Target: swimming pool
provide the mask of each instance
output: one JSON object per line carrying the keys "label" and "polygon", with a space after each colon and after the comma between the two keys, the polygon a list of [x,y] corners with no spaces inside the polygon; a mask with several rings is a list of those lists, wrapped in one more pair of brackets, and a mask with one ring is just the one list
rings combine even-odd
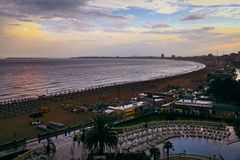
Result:
{"label": "swimming pool", "polygon": [[216,155],[217,158],[220,158],[220,154],[222,147],[226,145],[226,143],[224,142],[208,139],[203,138],[185,137],[179,137],[181,138],[176,138],[170,139],[174,147],[174,151],[171,151],[171,153],[182,153],[185,149],[186,153],[193,153],[203,155],[211,156]]}
{"label": "swimming pool", "polygon": [[221,150],[221,158],[225,160],[240,160],[240,142],[234,142],[236,143],[232,143],[228,145],[225,145]]}

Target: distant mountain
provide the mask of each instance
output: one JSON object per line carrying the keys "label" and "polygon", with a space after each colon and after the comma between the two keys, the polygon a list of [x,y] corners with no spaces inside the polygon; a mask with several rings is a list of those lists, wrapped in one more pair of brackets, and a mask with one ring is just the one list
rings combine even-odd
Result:
{"label": "distant mountain", "polygon": [[82,57],[72,57],[69,59],[77,59],[92,58],[97,58],[110,59],[114,59],[118,58],[123,59],[159,59],[162,57],[152,56],[138,56],[124,57],[117,56],[113,57],[107,56],[86,56]]}
{"label": "distant mountain", "polygon": [[50,58],[46,58],[32,57],[8,57],[4,59],[48,59]]}

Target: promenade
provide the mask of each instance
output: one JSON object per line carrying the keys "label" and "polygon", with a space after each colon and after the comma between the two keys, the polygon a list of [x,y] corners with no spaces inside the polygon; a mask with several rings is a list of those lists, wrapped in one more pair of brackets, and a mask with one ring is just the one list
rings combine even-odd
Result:
{"label": "promenade", "polygon": [[[43,140],[39,143],[36,139],[31,142],[27,143],[26,148],[32,151],[32,153],[25,154],[30,158],[26,158],[28,159],[35,160],[45,159],[56,160],[61,160],[72,159],[76,160],[80,159],[83,160],[87,158],[87,150],[84,148],[82,143],[78,144],[75,140],[74,142],[73,139],[74,133],[77,134],[78,132],[77,130],[76,132],[71,132],[69,135],[65,136],[64,134],[60,135],[59,134],[57,138],[55,137],[51,138],[52,142],[55,144],[56,148],[56,152],[54,154],[50,154],[48,157],[47,155],[43,153],[43,149],[47,144],[47,140]],[[24,156],[20,156],[14,159],[15,160],[22,160],[22,157],[24,157]]]}

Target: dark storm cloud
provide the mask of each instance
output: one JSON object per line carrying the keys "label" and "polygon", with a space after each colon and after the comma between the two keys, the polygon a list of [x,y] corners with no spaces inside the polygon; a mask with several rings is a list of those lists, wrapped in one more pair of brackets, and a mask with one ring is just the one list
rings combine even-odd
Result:
{"label": "dark storm cloud", "polygon": [[188,15],[185,17],[180,20],[182,21],[187,21],[198,20],[203,19],[207,16],[200,14],[196,14],[192,15]]}
{"label": "dark storm cloud", "polygon": [[22,11],[29,12],[36,12],[53,11],[57,11],[55,10],[61,11],[78,8],[80,6],[86,5],[86,4],[88,0],[8,0],[6,1],[10,3],[9,4],[17,6],[19,9],[20,7]]}
{"label": "dark storm cloud", "polygon": [[18,14],[13,12],[1,11],[0,12],[0,17],[4,17],[13,18],[25,18],[28,17],[22,14]]}
{"label": "dark storm cloud", "polygon": [[4,0],[0,1],[0,7],[1,11],[0,14],[1,16],[10,17],[14,17],[19,20],[25,20],[30,21],[31,19],[25,17],[36,18],[45,19],[49,19],[57,17],[64,18],[73,18],[81,20],[92,18],[109,18],[122,19],[126,19],[126,17],[121,15],[115,15],[111,13],[111,11],[105,9],[94,7],[88,6],[88,1],[90,0]]}
{"label": "dark storm cloud", "polygon": [[[7,21],[2,23],[8,23],[6,18],[15,19],[24,22],[35,22],[39,24],[44,28],[53,31],[74,30],[78,31],[95,30],[96,26],[106,29],[104,30],[119,28],[119,24],[128,24],[129,17],[125,15],[113,14],[111,9],[102,8],[100,7],[92,6],[87,3],[91,0],[0,0],[0,18],[4,19]],[[112,26],[110,28],[105,26]]]}

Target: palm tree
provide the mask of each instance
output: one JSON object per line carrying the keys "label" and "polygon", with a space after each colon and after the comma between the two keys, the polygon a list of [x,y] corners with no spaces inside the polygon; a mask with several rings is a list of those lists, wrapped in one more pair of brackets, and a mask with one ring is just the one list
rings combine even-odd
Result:
{"label": "palm tree", "polygon": [[170,150],[174,150],[173,145],[170,141],[165,141],[163,146],[163,150],[166,150],[167,154],[167,159],[169,159],[169,154]]}
{"label": "palm tree", "polygon": [[80,136],[80,140],[83,144],[84,143],[86,135],[86,131],[85,128],[83,128],[81,138]]}
{"label": "palm tree", "polygon": [[99,115],[95,117],[93,122],[93,126],[86,134],[86,136],[84,142],[87,148],[90,150],[94,151],[98,151],[98,153],[103,154],[106,149],[116,147],[118,143],[118,137],[117,132],[116,132],[111,128],[112,124],[109,118],[105,115]]}
{"label": "palm tree", "polygon": [[141,160],[151,160],[151,159],[148,155],[147,156],[145,152],[141,152],[143,153],[140,153],[138,158],[136,159]]}
{"label": "palm tree", "polygon": [[151,158],[152,157],[152,155],[154,160],[158,160],[160,156],[160,152],[158,148],[154,147],[152,149],[151,147],[149,151],[150,153]]}

